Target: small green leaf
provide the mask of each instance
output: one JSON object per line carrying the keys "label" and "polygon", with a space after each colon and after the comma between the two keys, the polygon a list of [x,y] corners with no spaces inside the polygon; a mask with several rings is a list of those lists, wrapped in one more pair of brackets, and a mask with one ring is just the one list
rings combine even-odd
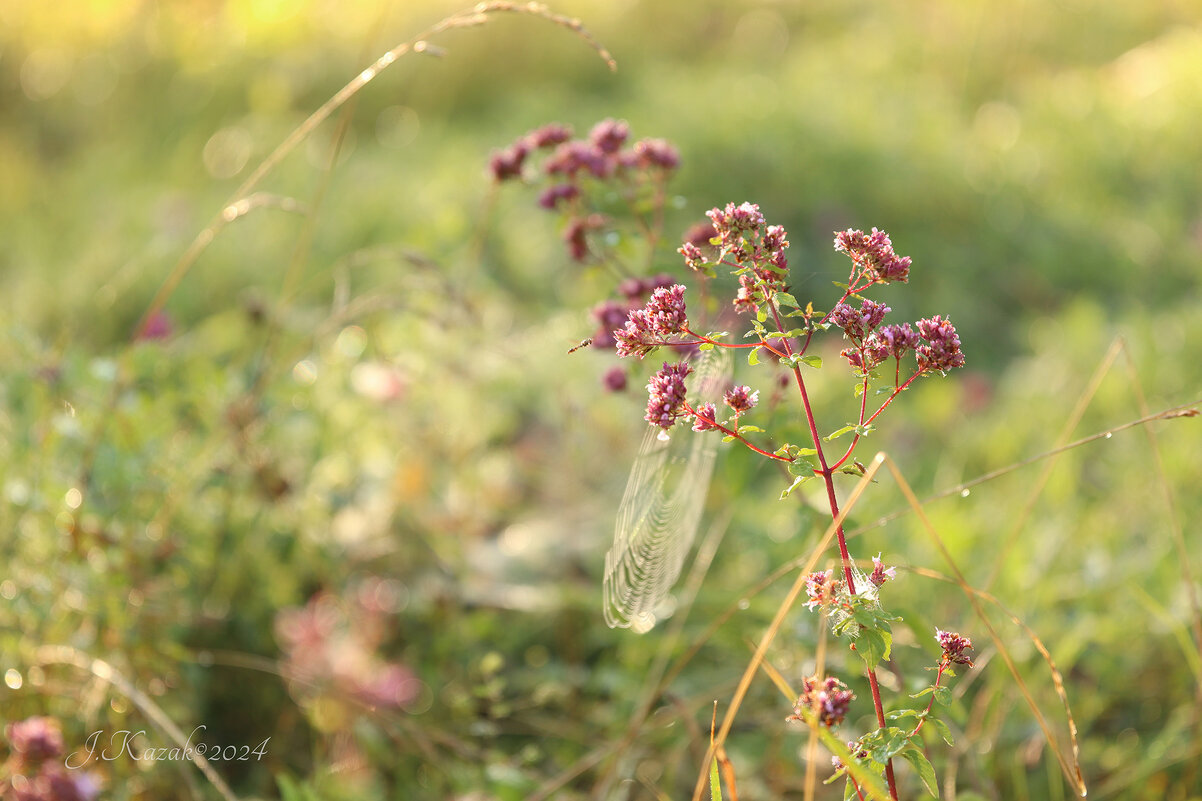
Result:
{"label": "small green leaf", "polygon": [[739,428],[740,433],[761,433],[765,430],[757,426],[751,425],[744,425]]}
{"label": "small green leaf", "polygon": [[941,686],[934,689],[934,700],[942,706],[949,706],[952,702],[951,691],[949,687],[945,686]]}
{"label": "small green leaf", "polygon": [[813,476],[799,476],[794,479],[790,486],[781,493],[780,499],[783,500],[789,496],[791,492],[807,480]]}
{"label": "small green leaf", "polygon": [[856,430],[858,426],[854,424],[850,424],[841,428],[824,438],[827,441],[831,441],[843,435]]}
{"label": "small green leaf", "polygon": [[815,369],[821,369],[823,362],[821,357],[816,355],[804,355],[799,358],[802,362]]}
{"label": "small green leaf", "polygon": [[892,721],[900,720],[910,718],[914,718],[916,719],[920,717],[920,711],[913,709],[898,709],[886,713],[886,719]]}
{"label": "small green leaf", "polygon": [[761,309],[757,311],[756,316],[757,321],[762,322],[766,321],[767,317],[766,312]]}
{"label": "small green leaf", "polygon": [[912,765],[928,792],[935,798],[939,797],[937,778],[933,767],[921,749],[911,743],[900,755]]}
{"label": "small green leaf", "polygon": [[855,641],[857,652],[866,663],[869,670],[874,669],[882,659],[888,659],[891,643],[891,636],[887,636],[877,629],[863,628]]}
{"label": "small green leaf", "polygon": [[812,459],[806,456],[797,455],[787,466],[789,473],[794,476],[808,477],[813,477],[815,466]]}
{"label": "small green leaf", "polygon": [[911,694],[909,697],[916,699],[919,699],[931,694],[935,691],[933,686],[929,686],[917,693]]}
{"label": "small green leaf", "polygon": [[928,717],[927,720],[937,731],[946,744],[950,745],[954,745],[954,740],[949,728],[945,722],[935,717]]}
{"label": "small green leaf", "polygon": [[751,348],[748,353],[748,363],[751,367],[759,364],[758,352],[759,348]]}
{"label": "small green leaf", "polygon": [[722,441],[725,442],[729,442],[733,441],[737,439],[738,438],[732,435],[725,435]]}
{"label": "small green leaf", "polygon": [[795,298],[789,293],[785,292],[777,292],[776,295],[778,302],[789,306],[795,309],[799,308],[799,305]]}
{"label": "small green leaf", "polygon": [[715,347],[713,343],[706,342],[702,343],[698,346],[699,351],[705,352],[711,350]]}

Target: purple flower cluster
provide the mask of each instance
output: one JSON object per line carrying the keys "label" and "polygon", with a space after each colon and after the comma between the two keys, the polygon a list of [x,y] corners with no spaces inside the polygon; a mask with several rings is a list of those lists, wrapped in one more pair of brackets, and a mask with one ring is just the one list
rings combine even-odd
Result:
{"label": "purple flower cluster", "polygon": [[[98,796],[101,787],[97,778],[92,772],[66,769],[59,759],[65,750],[60,724],[55,718],[36,716],[8,724],[4,729],[12,755],[0,768],[0,776],[6,777],[8,781],[0,781],[0,794],[16,801],[91,801]],[[11,788],[11,795],[3,792]]]}
{"label": "purple flower cluster", "polygon": [[506,148],[493,154],[490,160],[489,168],[494,180],[498,182],[521,177],[524,163],[531,151],[550,148],[565,142],[571,138],[572,132],[570,128],[556,123],[552,123],[529,132]]}
{"label": "purple flower cluster", "polygon": [[937,315],[931,318],[918,321],[919,334],[927,343],[916,348],[919,367],[920,371],[932,370],[943,372],[953,368],[964,367],[965,359],[960,349],[960,340],[951,322]]}
{"label": "purple flower cluster", "polygon": [[808,710],[816,714],[820,723],[830,729],[842,722],[848,714],[851,702],[856,697],[846,684],[831,675],[822,680],[816,676],[803,679],[803,689],[794,707],[792,719],[801,719],[803,711]]}
{"label": "purple flower cluster", "polygon": [[706,402],[699,406],[695,411],[693,416],[694,422],[692,430],[698,432],[702,432],[712,430],[719,430],[716,424],[717,418],[717,412],[715,404],[711,402]]}
{"label": "purple flower cluster", "polygon": [[952,664],[962,664],[972,667],[974,662],[964,651],[973,649],[973,645],[970,639],[953,632],[945,632],[936,628],[936,639],[943,651],[941,658],[941,664],[946,667]]}
{"label": "purple flower cluster", "polygon": [[848,338],[853,342],[858,344],[862,342],[866,336],[877,328],[891,309],[886,305],[869,300],[863,300],[859,311],[844,302],[839,304],[831,311],[831,321],[837,326],[843,329]]}
{"label": "purple flower cluster", "polygon": [[[739,312],[751,312],[774,292],[783,290],[788,267],[785,251],[788,247],[787,233],[782,226],[767,225],[758,205],[745,202],[738,205],[730,203],[723,209],[715,207],[706,213],[712,224],[708,231],[698,226],[690,230],[678,252],[683,256],[688,267],[697,271],[708,271],[709,266],[729,258],[733,260],[739,281],[739,291],[733,303]],[[718,253],[713,255],[711,240],[717,240]]]}
{"label": "purple flower cluster", "polygon": [[647,386],[649,398],[645,419],[652,425],[657,425],[666,432],[685,411],[686,390],[684,379],[693,370],[685,361],[671,365],[664,363],[662,369],[652,376]]}
{"label": "purple flower cluster", "polygon": [[938,316],[918,321],[916,331],[907,323],[879,327],[890,307],[865,299],[858,310],[845,303],[838,304],[831,312],[830,319],[833,324],[841,328],[855,347],[842,350],[841,354],[851,366],[862,373],[870,372],[890,357],[899,360],[912,349],[917,352],[919,372],[942,371],[964,366],[965,360],[960,348],[960,341],[952,324]]}
{"label": "purple flower cluster", "polygon": [[834,603],[839,591],[843,585],[842,580],[832,578],[833,574],[831,570],[810,573],[806,579],[805,586],[808,598],[806,607],[811,610],[828,606]]}
{"label": "purple flower cluster", "polygon": [[836,233],[834,241],[835,249],[848,255],[853,261],[853,272],[848,284],[855,285],[859,278],[867,279],[869,283],[907,282],[911,263],[910,257],[900,257],[894,252],[889,235],[873,227],[871,234],[866,234],[862,231],[851,229]]}
{"label": "purple flower cluster", "polygon": [[349,699],[371,707],[398,708],[414,699],[422,685],[410,669],[401,664],[383,661],[377,654],[388,630],[386,618],[389,608],[377,600],[386,596],[385,583],[378,579],[368,579],[360,589],[356,598],[348,603],[328,593],[318,593],[303,607],[281,611],[276,617],[276,634],[284,653],[284,674],[292,680],[292,692],[303,704],[324,696],[334,701]]}
{"label": "purple flower cluster", "polygon": [[883,586],[888,580],[892,580],[896,578],[896,567],[885,567],[879,554],[872,558],[874,568],[869,577],[870,582],[877,587]]}
{"label": "purple flower cluster", "polygon": [[641,359],[655,348],[666,343],[669,337],[687,332],[688,321],[684,297],[685,289],[684,285],[676,284],[669,287],[659,287],[654,290],[645,308],[630,311],[623,328],[612,331],[618,354],[621,358],[637,354]]}
{"label": "purple flower cluster", "polygon": [[609,222],[603,215],[589,212],[585,180],[607,181],[618,180],[628,187],[660,182],[680,165],[678,150],[663,139],[644,139],[627,146],[631,134],[626,121],[607,119],[596,124],[585,139],[573,139],[571,129],[563,125],[552,123],[528,133],[503,150],[494,153],[490,161],[490,172],[496,182],[522,178],[527,159],[534,151],[555,148],[541,164],[542,176],[551,182],[539,196],[538,204],[549,211],[564,211],[568,216],[564,239],[571,259],[581,262],[589,260],[588,234]]}
{"label": "purple flower cluster", "polygon": [[742,385],[733,387],[724,394],[724,403],[737,415],[750,411],[758,402],[759,392],[751,390],[749,386]]}

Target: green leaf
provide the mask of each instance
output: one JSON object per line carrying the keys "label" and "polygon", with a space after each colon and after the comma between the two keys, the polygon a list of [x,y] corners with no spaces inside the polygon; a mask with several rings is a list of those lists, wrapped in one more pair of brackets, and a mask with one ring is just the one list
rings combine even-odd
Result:
{"label": "green leaf", "polygon": [[949,687],[945,686],[941,686],[934,689],[934,700],[942,706],[949,706],[952,702],[951,691]]}
{"label": "green leaf", "polygon": [[795,478],[789,487],[782,491],[780,498],[782,500],[786,499],[792,491],[813,476],[799,476]]}
{"label": "green leaf", "polygon": [[919,699],[931,694],[935,691],[933,686],[929,686],[917,693],[912,694],[908,697],[915,699]]}
{"label": "green leaf", "polygon": [[892,721],[900,720],[910,718],[918,719],[921,715],[918,710],[908,708],[895,710],[886,713],[886,719]]}
{"label": "green leaf", "polygon": [[762,322],[766,321],[767,317],[766,313],[761,309],[757,311],[756,317],[757,321]]}
{"label": "green leaf", "polygon": [[713,343],[701,343],[698,347],[699,351],[703,352],[711,350],[715,347]]}
{"label": "green leaf", "polygon": [[737,439],[738,438],[732,435],[725,435],[722,440],[724,443],[733,441]]}
{"label": "green leaf", "polygon": [[841,428],[824,438],[827,441],[831,441],[843,435],[856,430],[858,426],[854,424],[850,424]]}
{"label": "green leaf", "polygon": [[776,297],[779,303],[785,304],[795,309],[799,308],[799,305],[795,298],[790,293],[784,292],[777,292]]}
{"label": "green leaf", "polygon": [[739,428],[740,433],[761,433],[765,430],[757,426],[751,425],[744,425]]}
{"label": "green leaf", "polygon": [[758,352],[759,348],[751,348],[748,353],[748,363],[751,367],[759,364]]}
{"label": "green leaf", "polygon": [[804,355],[800,357],[801,362],[815,369],[821,369],[823,362],[821,357],[816,355]]}
{"label": "green leaf", "polygon": [[787,466],[789,473],[794,476],[807,477],[805,478],[813,477],[815,466],[811,457],[798,455]]}
{"label": "green leaf", "polygon": [[911,744],[901,754],[913,767],[927,790],[935,798],[939,797],[937,778],[933,767],[920,748]]}
{"label": "green leaf", "polygon": [[928,717],[927,720],[937,731],[946,744],[950,745],[954,745],[954,740],[947,724],[943,721],[934,717]]}
{"label": "green leaf", "polygon": [[866,663],[869,670],[874,669],[882,659],[888,659],[890,653],[892,636],[877,629],[867,628],[862,628],[855,641],[857,652]]}
{"label": "green leaf", "polygon": [[721,784],[719,774],[718,762],[716,756],[711,760],[710,773],[710,788],[712,801],[722,801]]}

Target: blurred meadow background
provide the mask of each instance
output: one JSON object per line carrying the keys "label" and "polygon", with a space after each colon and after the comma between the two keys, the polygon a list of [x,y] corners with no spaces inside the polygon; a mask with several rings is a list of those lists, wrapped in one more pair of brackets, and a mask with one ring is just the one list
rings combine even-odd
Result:
{"label": "blurred meadow background", "polygon": [[[166,746],[202,725],[204,743],[265,749],[257,757],[212,762],[216,780],[183,761],[95,760],[85,769],[100,798],[479,799],[688,797],[701,768],[714,700],[723,708],[791,580],[759,582],[814,547],[828,520],[746,452],[721,451],[700,532],[718,549],[692,603],[682,587],[677,615],[644,635],[605,628],[600,607],[603,562],[628,472],[643,435],[644,375],[636,365],[624,393],[602,387],[613,351],[566,351],[597,328],[588,311],[614,291],[610,276],[568,258],[557,218],[537,207],[535,190],[491,181],[489,155],[545,122],[564,122],[581,135],[607,117],[680,148],[662,243],[645,268],[691,281],[674,247],[709,207],[750,200],[790,232],[793,294],[825,309],[847,265],[830,247],[835,229],[882,227],[915,263],[910,283],[881,296],[903,320],[944,313],[958,326],[969,367],[906,392],[865,448],[889,452],[920,498],[954,490],[924,508],[971,584],[990,592],[1042,639],[1064,678],[1091,799],[1202,799],[1202,676],[1197,609],[1202,472],[1198,420],[1179,418],[1122,428],[1150,413],[1199,402],[1202,388],[1202,11],[1182,0],[1103,4],[923,0],[906,4],[562,0],[551,10],[578,18],[618,61],[616,73],[575,33],[532,15],[508,14],[433,37],[428,52],[400,57],[282,160],[165,294],[164,282],[254,169],[314,110],[381,54],[463,7],[450,1],[0,2],[0,505],[0,723],[52,717],[69,754],[94,731],[146,730],[142,745]],[[978,667],[960,677],[950,717],[957,744],[935,760],[947,799],[1065,799],[1074,794],[1041,730],[958,588],[928,575],[951,572],[912,513],[876,523],[907,505],[884,473],[851,514],[855,553],[900,565],[893,602],[930,626],[897,632],[898,673],[882,677],[903,702],[932,656],[931,629],[956,629],[978,641]],[[793,704],[760,676],[726,745],[742,798],[842,798],[840,785],[806,790],[807,767],[829,774],[828,756],[808,751],[806,730],[784,724]],[[1070,728],[1047,665],[1022,629],[996,610],[992,620],[1065,751]],[[767,658],[794,685],[814,669],[818,636],[813,616],[796,608]],[[850,415],[833,336],[813,391],[828,431]],[[1085,436],[1106,436],[958,491],[959,485]],[[0,749],[0,785],[14,786],[23,764],[11,725]],[[866,702],[855,709],[846,735],[874,725]],[[771,375],[750,369],[736,377],[771,393]],[[906,797],[922,797],[911,774],[901,775]]]}

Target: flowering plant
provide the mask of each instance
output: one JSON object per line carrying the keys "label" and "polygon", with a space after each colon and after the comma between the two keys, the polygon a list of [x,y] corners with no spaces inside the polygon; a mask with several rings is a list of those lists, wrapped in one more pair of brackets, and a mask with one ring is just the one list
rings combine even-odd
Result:
{"label": "flowering plant", "polygon": [[[938,315],[913,322],[886,323],[891,308],[865,296],[880,285],[908,282],[913,260],[898,254],[884,230],[835,232],[834,247],[851,261],[840,295],[827,312],[791,294],[787,231],[781,225],[769,225],[758,206],[748,202],[710,209],[707,224],[695,225],[677,251],[710,298],[721,271],[735,278],[731,307],[736,318],[746,319],[742,342],[726,331],[709,331],[691,318],[686,285],[662,276],[646,279],[623,276],[619,288],[624,302],[608,300],[593,310],[599,327],[591,342],[600,347],[613,347],[619,357],[642,360],[664,347],[677,354],[650,376],[644,419],[666,440],[669,432],[682,420],[698,435],[738,444],[761,456],[784,465],[792,481],[780,495],[785,498],[807,481],[821,479],[833,521],[841,518],[834,477],[840,473],[863,476],[866,470],[853,457],[863,438],[898,396],[920,379],[944,374],[965,364],[961,342],[951,321]],[[890,659],[894,620],[881,604],[884,585],[896,579],[896,569],[873,557],[872,571],[867,575],[858,569],[849,551],[842,525],[835,527],[841,569],[809,574],[807,607],[826,616],[833,633],[847,640],[852,651],[862,659],[878,726],[847,746],[856,772],[837,758],[831,780],[847,777],[846,797],[866,797],[855,775],[883,774],[891,799],[899,798],[893,763],[896,757],[909,761],[929,792],[938,795],[934,772],[918,735],[928,720],[950,742],[948,727],[931,714],[936,701],[945,706],[951,699],[943,680],[954,675],[953,664],[971,666],[971,640],[950,632],[936,631],[941,652],[935,682],[915,698],[931,696],[925,710],[901,709],[886,712],[876,671]],[[541,207],[564,212],[569,255],[577,262],[591,259],[612,267],[611,254],[590,245],[590,234],[617,223],[593,209],[589,199],[598,187],[617,183],[653,247],[662,220],[664,182],[680,161],[670,144],[648,139],[628,150],[621,149],[629,133],[625,123],[607,120],[594,127],[587,140],[570,141],[570,130],[554,125],[532,132],[492,158],[492,176],[499,182],[522,177],[526,157],[541,146],[558,148],[543,164]],[[716,350],[743,350],[752,366],[771,358],[793,374],[808,437],[800,443],[770,441],[771,433],[751,423],[761,393],[749,385],[730,385],[720,398],[690,397],[689,378],[694,372],[693,355]],[[839,353],[851,371],[857,407],[853,421],[823,436],[812,406],[806,374],[824,365],[812,346],[823,335],[838,331],[847,345]],[[831,730],[845,719],[856,696],[839,677],[819,675],[803,678],[803,688],[790,718]],[[647,596],[655,599],[636,585],[643,580],[662,582],[649,567],[658,557],[640,545],[634,559],[638,565],[607,563],[607,585],[619,569],[623,591],[607,598],[607,619],[621,626],[647,616]],[[618,381],[611,370],[604,383],[613,390],[625,387],[625,374]],[[851,435],[843,451],[829,451],[834,440]],[[652,224],[638,212],[651,203]],[[608,601],[618,604],[618,615],[610,616]]]}

